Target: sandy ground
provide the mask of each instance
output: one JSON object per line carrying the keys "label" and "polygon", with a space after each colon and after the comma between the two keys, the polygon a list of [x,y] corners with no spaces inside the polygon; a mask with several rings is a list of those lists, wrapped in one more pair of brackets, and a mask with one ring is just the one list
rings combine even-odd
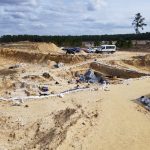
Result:
{"label": "sandy ground", "polygon": [[[100,93],[93,98],[102,101],[97,104],[98,113],[100,111],[100,115],[96,121],[96,125],[88,131],[80,131],[78,126],[72,130],[78,130],[78,134],[75,139],[79,139],[74,142],[74,134],[70,133],[68,134],[68,141],[67,138],[65,143],[58,149],[81,149],[86,150],[84,149],[92,150],[90,149],[105,150],[127,150],[125,149],[132,150],[142,150],[140,149],[148,150],[150,145],[149,141],[150,135],[150,115],[143,109],[138,106],[134,101],[136,99],[142,95],[149,94],[150,83],[150,79],[144,79],[146,80],[134,81],[128,86],[126,85],[119,85],[111,87],[109,92],[98,92]],[[68,144],[69,139],[71,145],[72,144],[76,143],[75,148],[71,148]]]}
{"label": "sandy ground", "polygon": [[[21,106],[14,106],[12,102],[0,101],[0,149],[5,150],[27,150],[25,149],[38,150],[54,149],[63,150],[92,150],[90,149],[99,150],[149,150],[150,144],[149,140],[150,138],[150,113],[143,107],[136,103],[136,99],[143,95],[150,95],[150,78],[137,79],[132,79],[121,84],[111,84],[109,87],[109,91],[102,90],[101,86],[97,84],[91,85],[90,86],[93,90],[82,91],[77,93],[68,94],[61,98],[59,97],[51,97],[38,100],[25,101]],[[125,59],[129,59],[134,56],[142,56],[147,53],[139,53],[119,52],[104,58],[99,58],[98,61],[107,61],[114,60],[116,61]],[[24,74],[20,74],[18,78],[19,79],[28,74],[41,74],[47,70],[47,65],[27,64],[27,70]],[[67,84],[66,79],[61,76],[56,76],[56,79],[63,83],[57,86],[50,82],[50,87],[56,91],[63,91],[72,88],[77,84]],[[83,64],[92,62],[94,60],[87,60],[89,61],[71,65],[66,64],[64,67],[56,69],[49,69],[50,73],[54,76],[59,72],[63,73],[65,71],[82,66]],[[0,70],[13,64],[15,62],[4,58],[0,58]],[[125,65],[125,67],[130,67],[129,65]]]}
{"label": "sandy ground", "polygon": [[[150,114],[143,108],[137,104],[133,101],[143,95],[149,94],[150,84],[150,79],[143,79],[141,80],[131,81],[130,85],[123,84],[110,86],[110,91],[106,91],[98,90],[100,91],[83,92],[70,95],[66,96],[62,99],[58,98],[53,98],[45,100],[27,102],[23,105],[29,105],[29,108],[24,108],[24,106],[18,107],[13,107],[8,104],[1,102],[0,107],[0,114],[3,116],[11,116],[15,122],[15,120],[22,120],[26,127],[29,122],[36,122],[42,118],[46,117],[52,112],[56,112],[59,110],[63,110],[67,107],[76,109],[76,105],[81,105],[82,109],[85,112],[82,115],[78,112],[81,116],[76,123],[68,129],[67,134],[65,138],[63,143],[58,146],[58,149],[78,149],[89,150],[94,149],[101,150],[116,150],[114,149],[123,150],[142,150],[140,149],[149,150],[150,145],[149,141],[150,135]],[[7,143],[7,136],[1,134],[2,136],[0,144],[2,148],[11,149],[11,145],[14,149],[18,149],[16,141],[11,143]],[[16,129],[15,133],[20,132],[24,132],[20,129]],[[98,113],[98,116],[92,117],[92,113]],[[46,128],[46,124],[43,126]],[[5,132],[1,130],[1,133]]]}

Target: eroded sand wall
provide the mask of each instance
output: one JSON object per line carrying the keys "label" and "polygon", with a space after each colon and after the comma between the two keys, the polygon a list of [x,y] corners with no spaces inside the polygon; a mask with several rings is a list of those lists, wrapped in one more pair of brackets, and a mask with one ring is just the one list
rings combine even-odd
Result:
{"label": "eroded sand wall", "polygon": [[21,51],[17,51],[9,49],[0,49],[0,55],[7,58],[14,59],[21,62],[29,62],[36,63],[41,62],[39,63],[43,62],[47,62],[49,60],[57,62],[69,63],[72,64],[84,61],[89,58],[87,57],[89,56],[79,55],[74,55],[58,54],[50,54],[36,53],[32,53],[34,52],[30,53]]}
{"label": "eroded sand wall", "polygon": [[111,66],[105,65],[106,64],[96,63],[91,63],[91,68],[95,70],[103,73],[107,75],[116,76],[119,78],[124,78],[128,79],[129,78],[138,78],[142,76],[146,76],[148,74],[137,72],[137,71],[122,69]]}

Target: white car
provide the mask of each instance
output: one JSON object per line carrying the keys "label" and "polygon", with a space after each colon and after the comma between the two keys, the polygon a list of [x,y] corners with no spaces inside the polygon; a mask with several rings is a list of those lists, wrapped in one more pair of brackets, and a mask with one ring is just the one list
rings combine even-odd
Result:
{"label": "white car", "polygon": [[95,53],[96,50],[93,48],[89,48],[85,51],[88,53]]}
{"label": "white car", "polygon": [[116,45],[102,45],[99,47],[97,47],[96,52],[97,53],[115,53],[116,51]]}

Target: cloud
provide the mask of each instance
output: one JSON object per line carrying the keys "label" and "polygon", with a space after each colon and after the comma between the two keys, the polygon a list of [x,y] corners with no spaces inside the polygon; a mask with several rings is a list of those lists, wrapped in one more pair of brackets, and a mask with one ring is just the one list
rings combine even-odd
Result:
{"label": "cloud", "polygon": [[9,15],[15,19],[22,19],[26,18],[26,15],[25,14],[20,12],[19,14],[18,12],[16,13],[11,14]]}
{"label": "cloud", "polygon": [[[134,0],[130,1],[130,5],[124,9],[125,4],[129,3],[129,0],[125,1],[115,0],[68,0],[0,0],[0,35],[7,34],[39,34],[50,35],[48,34],[57,35],[67,35],[71,34],[75,35],[86,34],[110,34],[119,32],[120,33],[130,32],[134,32],[131,26],[132,19],[130,19],[136,12],[141,12],[146,19],[146,21],[150,19],[149,13],[149,9],[150,1],[142,0],[144,1],[138,1]],[[145,31],[149,31],[150,27],[147,26]]]}
{"label": "cloud", "polygon": [[88,4],[87,5],[87,9],[90,11],[94,11],[101,8],[102,7],[103,7],[107,5],[107,2],[104,0],[89,0]]}
{"label": "cloud", "polygon": [[0,0],[0,4],[3,5],[27,5],[36,6],[38,2],[38,0]]}
{"label": "cloud", "polygon": [[32,27],[34,27],[34,29],[37,28],[46,28],[48,26],[46,24],[38,22],[34,22],[36,23],[32,24]]}
{"label": "cloud", "polygon": [[95,21],[95,19],[93,18],[88,17],[84,19],[83,18],[83,22],[90,22],[90,23]]}

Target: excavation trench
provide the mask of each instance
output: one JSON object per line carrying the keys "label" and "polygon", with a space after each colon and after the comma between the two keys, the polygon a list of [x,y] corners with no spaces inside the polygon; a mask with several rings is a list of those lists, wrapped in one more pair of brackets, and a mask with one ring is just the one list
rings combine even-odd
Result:
{"label": "excavation trench", "polygon": [[127,69],[122,67],[117,66],[117,67],[113,65],[104,64],[99,62],[93,62],[89,64],[77,67],[75,67],[71,69],[65,71],[57,72],[56,76],[58,76],[63,79],[66,80],[72,80],[76,79],[82,76],[86,76],[85,75],[90,69],[93,72],[95,77],[96,77],[97,81],[94,82],[100,82],[102,78],[103,79],[104,79],[110,82],[110,83],[114,83],[114,81],[118,81],[126,79],[135,78],[139,78],[143,76],[149,76],[150,74],[145,73],[136,71],[136,70]]}
{"label": "excavation trench", "polygon": [[17,51],[12,49],[8,49],[2,48],[4,49],[0,49],[0,55],[6,58],[12,58],[10,59],[15,60],[21,62],[38,63],[47,63],[47,61],[55,61],[57,63],[61,62],[64,63],[75,64],[81,62],[83,62],[89,59],[91,59],[91,56],[85,55],[68,55],[60,53],[61,54],[52,54],[50,53],[46,54],[39,52],[31,52],[21,51]]}
{"label": "excavation trench", "polygon": [[108,65],[100,63],[94,63],[96,62],[92,63],[91,62],[90,68],[91,68],[98,72],[103,74],[104,76],[108,76],[120,78],[124,79],[135,78],[139,78],[143,76],[149,76],[150,74],[148,74],[140,72],[133,70],[126,69],[118,67],[112,66],[113,65]]}
{"label": "excavation trench", "polygon": [[[45,98],[46,96],[41,97],[40,95],[39,97],[39,85],[42,86],[48,86],[50,94],[49,93],[47,97],[52,96],[58,96],[61,94],[70,94],[74,92],[78,92],[86,90],[92,90],[90,89],[85,89],[82,87],[87,87],[87,83],[94,83],[98,84],[103,83],[104,80],[111,84],[117,84],[121,81],[125,79],[135,78],[139,78],[143,76],[150,76],[150,74],[141,72],[135,70],[127,69],[126,68],[109,63],[109,64],[105,61],[102,62],[94,61],[91,64],[91,59],[90,61],[79,63],[75,65],[70,66],[63,66],[58,69],[59,68],[56,68],[51,71],[47,71],[51,77],[47,79],[43,77],[42,74],[38,75],[36,71],[35,75],[33,74],[29,74],[25,72],[24,75],[21,69],[5,69],[0,70],[0,75],[1,77],[5,76],[9,76],[4,80],[2,78],[2,86],[0,87],[2,90],[1,92],[2,100],[9,98],[13,99],[16,98],[33,99]],[[16,60],[16,55],[19,60],[24,59],[28,58],[26,59],[31,62],[34,56],[37,59],[42,57],[39,57],[40,53],[36,53],[36,55],[32,55],[32,53],[29,58],[28,55],[30,54],[23,55],[19,52],[14,53],[11,51],[12,52],[8,53],[6,57],[13,57],[15,54],[15,58]],[[43,54],[41,54],[45,57],[43,57],[43,61],[48,60],[50,55],[51,58],[54,55],[47,54],[49,55]],[[81,83],[81,89],[78,89],[78,88],[73,91],[71,90],[75,88],[77,84],[77,83]],[[68,55],[70,56],[64,56],[69,60],[72,56],[72,58],[77,56]],[[64,55],[57,55],[57,58],[61,56],[60,60],[63,60]],[[67,85],[62,91],[61,87],[62,85]],[[7,54],[3,51],[2,55],[6,55]],[[55,92],[54,90],[57,86],[57,90]],[[77,57],[79,56],[78,54]]]}

